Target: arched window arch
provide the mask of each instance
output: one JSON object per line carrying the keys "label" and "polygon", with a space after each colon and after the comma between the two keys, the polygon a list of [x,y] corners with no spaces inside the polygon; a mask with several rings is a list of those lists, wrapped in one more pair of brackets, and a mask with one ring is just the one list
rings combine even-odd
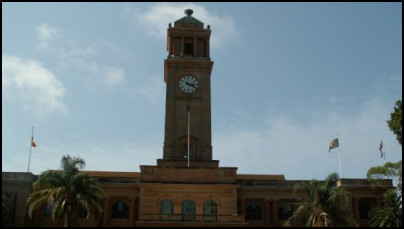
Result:
{"label": "arched window arch", "polygon": [[194,201],[192,200],[184,200],[182,203],[182,210],[183,220],[186,221],[194,221],[194,217],[196,213],[196,206]]}
{"label": "arched window arch", "polygon": [[171,219],[171,215],[174,214],[174,205],[172,200],[168,199],[163,199],[160,203],[160,209],[159,211],[161,220],[169,220]]}
{"label": "arched window arch", "polygon": [[254,202],[248,204],[246,208],[246,219],[249,220],[261,220],[262,218],[262,209],[260,205]]}
{"label": "arched window arch", "polygon": [[129,218],[129,208],[128,204],[124,201],[123,200],[119,200],[114,203],[111,208],[111,218]]}
{"label": "arched window arch", "polygon": [[206,200],[204,203],[203,210],[203,214],[206,215],[217,215],[217,205],[215,201],[213,200]]}

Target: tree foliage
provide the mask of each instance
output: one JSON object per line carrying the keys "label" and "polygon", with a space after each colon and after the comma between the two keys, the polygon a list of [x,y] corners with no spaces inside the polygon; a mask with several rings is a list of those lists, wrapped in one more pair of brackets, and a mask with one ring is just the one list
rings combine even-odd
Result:
{"label": "tree foliage", "polygon": [[5,226],[7,220],[6,220],[8,212],[9,199],[6,195],[2,193],[2,226]]}
{"label": "tree foliage", "polygon": [[398,161],[400,162],[394,163],[390,162],[386,162],[383,166],[378,166],[372,167],[368,170],[367,174],[367,178],[373,186],[374,185],[379,186],[383,186],[383,185],[380,181],[380,179],[395,179],[397,183],[397,188],[401,193],[402,191],[402,160]]}
{"label": "tree foliage", "polygon": [[295,186],[295,192],[298,190],[304,190],[308,196],[308,200],[298,203],[297,207],[292,216],[286,221],[286,225],[290,226],[300,219],[306,219],[306,224],[304,225],[309,227],[320,226],[352,226],[357,224],[353,216],[348,209],[350,197],[349,193],[344,189],[340,187],[337,187],[338,173],[332,173],[323,181],[313,180],[306,182],[300,183]]}
{"label": "tree foliage", "polygon": [[395,134],[398,141],[401,146],[402,144],[402,102],[401,100],[397,100],[395,103],[394,112],[390,114],[390,120],[387,120],[388,125],[391,131]]}
{"label": "tree foliage", "polygon": [[[371,167],[367,173],[367,178],[373,186],[383,186],[382,179],[394,179],[397,183],[397,187],[386,191],[383,196],[383,206],[372,209],[369,213],[370,220],[368,225],[378,227],[402,227],[402,160],[399,161],[395,163],[389,162],[386,163],[382,166]],[[386,120],[390,129],[395,135],[400,145],[402,145],[402,104],[401,100],[397,100],[394,108],[394,112],[390,114],[390,120]]]}
{"label": "tree foliage", "polygon": [[61,158],[61,171],[48,170],[40,174],[37,181],[33,185],[33,193],[31,193],[27,200],[29,207],[28,211],[31,218],[33,212],[47,203],[52,207],[51,215],[53,220],[64,218],[64,226],[68,227],[72,225],[71,222],[73,214],[90,219],[95,219],[100,215],[103,209],[103,203],[104,193],[86,173],[79,171],[85,164],[84,160],[78,157],[71,157],[68,155]]}
{"label": "tree foliage", "polygon": [[374,208],[368,213],[371,219],[368,224],[373,227],[402,227],[402,200],[401,195],[392,188],[384,193],[383,198],[383,206]]}

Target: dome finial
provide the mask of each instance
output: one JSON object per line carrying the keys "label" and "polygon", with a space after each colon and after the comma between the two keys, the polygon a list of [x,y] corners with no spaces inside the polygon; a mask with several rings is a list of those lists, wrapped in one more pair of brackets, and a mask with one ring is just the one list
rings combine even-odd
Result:
{"label": "dome finial", "polygon": [[192,13],[193,15],[193,10],[191,9],[187,9],[184,11],[187,16],[190,17],[191,17]]}

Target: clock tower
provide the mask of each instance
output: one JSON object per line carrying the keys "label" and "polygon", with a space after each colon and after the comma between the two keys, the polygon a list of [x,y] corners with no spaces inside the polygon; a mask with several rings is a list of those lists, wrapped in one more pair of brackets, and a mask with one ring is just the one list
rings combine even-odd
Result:
{"label": "clock tower", "polygon": [[[207,214],[205,203],[208,199],[214,201],[217,207],[215,211],[217,215],[228,215],[233,222],[239,220],[237,213],[237,168],[233,167],[219,167],[219,160],[212,160],[211,111],[211,74],[214,62],[210,60],[209,45],[211,32],[209,24],[205,29],[203,23],[192,16],[193,11],[188,8],[185,12],[186,16],[174,22],[174,27],[170,23],[167,30],[167,47],[168,55],[164,62],[164,79],[166,86],[165,133],[163,151],[163,158],[157,160],[157,166],[149,165],[140,165],[140,176],[138,197],[139,201],[139,220],[146,225],[156,225],[147,223],[151,216],[164,216],[174,214],[172,219],[178,223],[171,225],[191,226],[196,224],[187,224],[195,220],[197,215]],[[181,220],[173,217],[181,215]]]}
{"label": "clock tower", "polygon": [[165,136],[163,150],[163,158],[157,161],[158,166],[181,167],[201,167],[218,168],[218,161],[212,159],[211,120],[211,98],[210,81],[213,63],[210,58],[210,44],[209,44],[211,32],[209,24],[205,29],[203,23],[192,16],[193,11],[190,8],[185,11],[186,16],[174,22],[174,27],[170,23],[167,32],[167,48],[168,54],[167,58],[164,62],[164,80],[166,84]]}

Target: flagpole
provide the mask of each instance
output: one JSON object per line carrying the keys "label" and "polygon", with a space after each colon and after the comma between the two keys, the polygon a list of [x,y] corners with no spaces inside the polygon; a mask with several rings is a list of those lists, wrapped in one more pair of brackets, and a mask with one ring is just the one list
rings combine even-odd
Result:
{"label": "flagpole", "polygon": [[[386,164],[386,156],[385,149],[385,145],[386,144],[382,143],[382,147],[383,145],[382,149],[383,153],[384,165]],[[382,141],[383,143],[383,139],[382,137]]]}
{"label": "flagpole", "polygon": [[32,143],[33,137],[34,127],[32,127],[32,135],[30,144],[30,148],[29,159],[27,172],[29,172],[30,168],[30,163],[32,148]]}
{"label": "flagpole", "polygon": [[340,147],[338,147],[339,151],[339,162],[340,168],[341,180],[343,177],[342,168],[341,153]]}
{"label": "flagpole", "polygon": [[[385,150],[385,144],[383,142],[383,138],[382,136],[381,143],[381,152],[383,155],[384,165],[384,167],[386,163]],[[385,179],[388,179],[388,177],[386,174]]]}
{"label": "flagpole", "polygon": [[339,165],[340,169],[341,179],[343,178],[342,167],[341,153],[339,139],[339,135],[337,135],[338,143],[339,157]]}

